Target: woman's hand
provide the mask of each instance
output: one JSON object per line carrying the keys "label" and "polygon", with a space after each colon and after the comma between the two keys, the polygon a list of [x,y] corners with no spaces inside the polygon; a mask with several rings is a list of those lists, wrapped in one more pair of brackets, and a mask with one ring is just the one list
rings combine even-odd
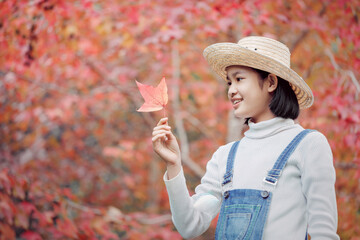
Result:
{"label": "woman's hand", "polygon": [[175,137],[171,131],[171,127],[167,125],[168,118],[162,118],[158,123],[156,127],[154,127],[152,135],[152,139],[153,147],[154,151],[164,160],[167,166],[168,176],[169,180],[170,179],[176,176],[179,172],[181,168],[181,156],[179,146]]}

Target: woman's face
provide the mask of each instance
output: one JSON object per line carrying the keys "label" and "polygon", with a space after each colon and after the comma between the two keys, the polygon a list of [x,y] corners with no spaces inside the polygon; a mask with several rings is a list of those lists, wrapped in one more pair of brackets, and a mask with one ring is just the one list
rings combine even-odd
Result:
{"label": "woman's face", "polygon": [[256,71],[251,68],[243,66],[230,66],[226,68],[227,74],[227,82],[229,86],[228,92],[228,96],[233,106],[235,116],[241,118],[251,118],[252,122],[256,123],[261,121],[268,120],[275,117],[271,111],[269,107],[271,99],[270,83],[267,78],[262,80],[260,76]]}

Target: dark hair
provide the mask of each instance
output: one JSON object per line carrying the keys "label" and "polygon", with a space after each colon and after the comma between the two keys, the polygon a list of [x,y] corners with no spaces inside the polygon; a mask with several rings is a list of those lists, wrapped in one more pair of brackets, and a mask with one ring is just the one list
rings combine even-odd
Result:
{"label": "dark hair", "polygon": [[[299,116],[300,110],[297,98],[295,94],[288,81],[285,80],[277,76],[278,80],[278,85],[273,94],[269,107],[271,111],[276,117],[289,118],[295,120]],[[260,75],[261,79],[260,86],[263,87],[263,81],[269,74],[268,72],[257,69],[253,69]],[[247,118],[245,122],[247,124],[250,118]]]}

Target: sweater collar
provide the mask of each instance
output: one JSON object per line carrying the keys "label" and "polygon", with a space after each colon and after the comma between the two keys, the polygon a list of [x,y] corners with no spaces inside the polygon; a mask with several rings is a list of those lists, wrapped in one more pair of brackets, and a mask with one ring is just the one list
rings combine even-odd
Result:
{"label": "sweater collar", "polygon": [[251,138],[263,138],[271,136],[294,126],[295,125],[294,120],[290,119],[286,119],[279,117],[275,117],[275,118],[257,123],[252,123],[254,122],[249,121],[249,130],[244,133],[246,137]]}

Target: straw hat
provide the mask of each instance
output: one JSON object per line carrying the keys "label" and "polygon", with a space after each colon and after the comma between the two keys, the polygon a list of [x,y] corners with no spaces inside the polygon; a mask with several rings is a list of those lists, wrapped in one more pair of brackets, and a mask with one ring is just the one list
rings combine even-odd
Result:
{"label": "straw hat", "polygon": [[290,52],[287,46],[276,40],[264,37],[251,36],[243,38],[237,43],[219,43],[208,46],[204,51],[203,54],[213,71],[226,80],[226,67],[233,65],[239,65],[246,66],[272,73],[280,77],[289,82],[297,97],[300,108],[304,109],[309,107],[312,105],[314,98],[311,90],[304,80],[294,71],[290,67]]}

